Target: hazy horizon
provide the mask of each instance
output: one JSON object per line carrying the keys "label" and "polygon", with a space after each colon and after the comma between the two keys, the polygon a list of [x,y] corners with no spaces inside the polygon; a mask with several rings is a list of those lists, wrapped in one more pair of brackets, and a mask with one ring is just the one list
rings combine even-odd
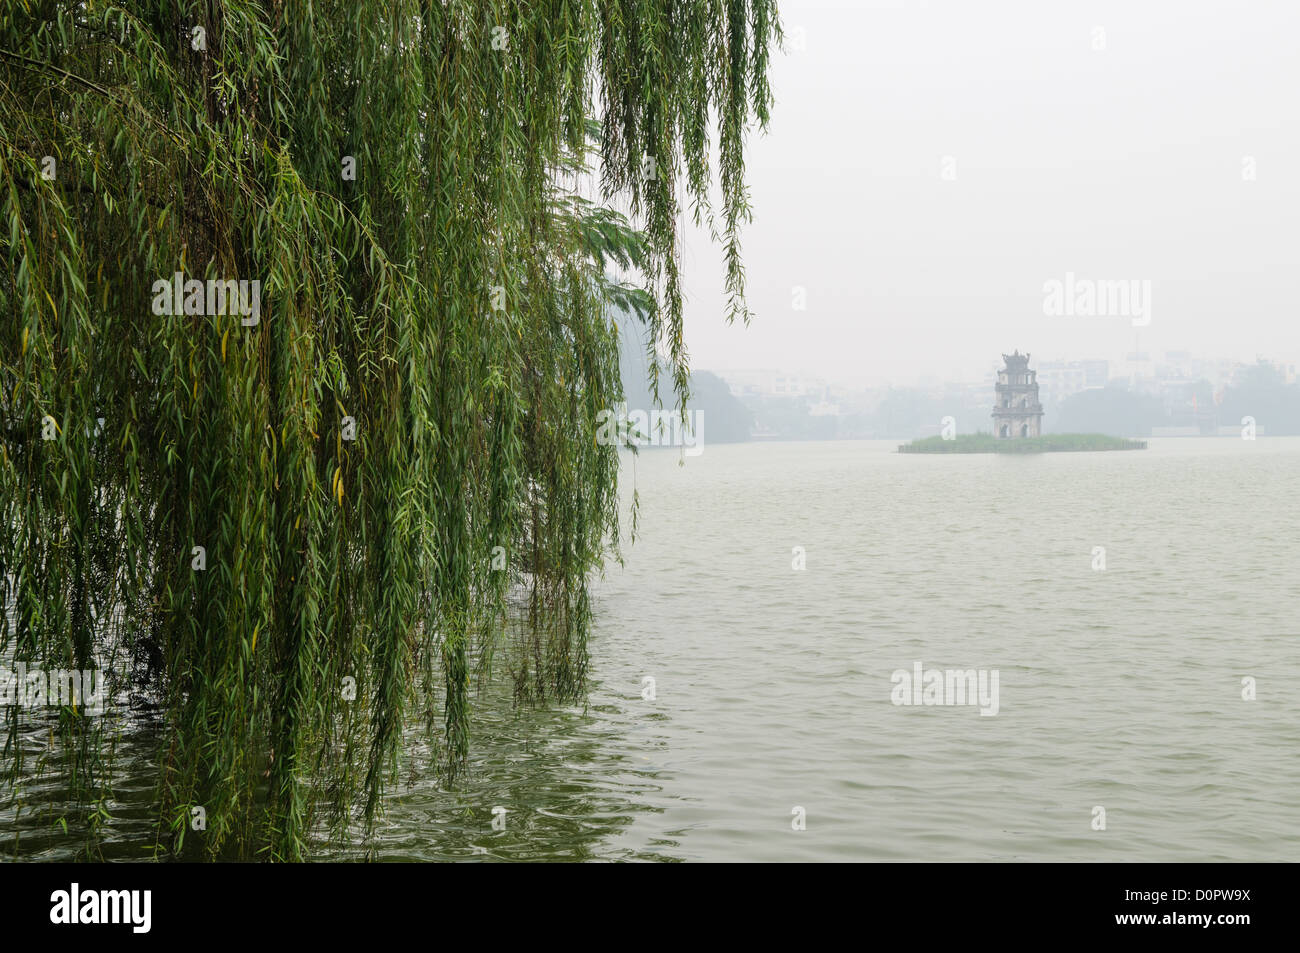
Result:
{"label": "hazy horizon", "polygon": [[[686,335],[695,368],[717,372],[770,367],[860,386],[978,379],[1013,348],[1044,361],[1102,358],[1115,362],[1131,351],[1190,351],[1195,357],[1297,362],[1300,338],[1294,318],[1281,307],[1300,239],[1292,225],[1300,208],[1300,185],[1288,170],[1300,166],[1300,60],[1292,51],[1300,7],[1278,3],[1193,2],[1139,9],[1110,1],[1067,10],[1005,0],[977,8],[956,2],[845,2],[790,0],[781,6],[789,51],[773,61],[775,105],[768,135],[752,135],[747,171],[755,218],[742,235],[752,324],[724,325],[721,256],[704,231],[688,227],[685,236]],[[1149,308],[1143,327],[1124,316],[1047,316],[1044,285],[1069,273],[1081,280],[1150,282]],[[807,310],[795,310],[796,288],[802,288]]]}

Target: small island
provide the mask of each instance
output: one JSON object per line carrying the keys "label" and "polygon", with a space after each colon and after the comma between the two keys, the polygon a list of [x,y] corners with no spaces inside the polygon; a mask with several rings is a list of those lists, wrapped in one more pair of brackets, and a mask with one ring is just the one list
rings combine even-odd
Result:
{"label": "small island", "polygon": [[[1146,449],[1146,442],[1098,434],[1042,434],[1043,407],[1039,399],[1039,386],[1035,371],[1029,367],[1030,354],[1020,354],[1018,349],[1011,355],[1002,354],[1006,366],[997,375],[993,413],[994,432],[956,435],[946,430],[947,435],[930,437],[899,446],[899,453],[1023,453]],[[953,418],[945,418],[945,424],[950,424]]]}
{"label": "small island", "polygon": [[996,438],[992,433],[980,433],[949,437],[933,436],[899,446],[900,453],[1021,453],[1127,450],[1147,449],[1146,441],[1128,439],[1101,434],[1050,434],[1009,440]]}

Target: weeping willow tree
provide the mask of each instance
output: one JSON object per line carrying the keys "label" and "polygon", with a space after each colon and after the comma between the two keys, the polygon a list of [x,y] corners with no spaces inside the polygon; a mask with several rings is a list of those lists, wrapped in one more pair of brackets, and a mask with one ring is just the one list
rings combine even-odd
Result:
{"label": "weeping willow tree", "polygon": [[[780,37],[772,0],[487,0],[13,0],[0,13],[0,316],[0,661],[69,669],[107,668],[123,676],[113,696],[152,699],[164,730],[157,758],[160,843],[177,846],[197,805],[206,811],[205,851],[298,860],[322,823],[341,835],[374,818],[409,718],[426,715],[449,776],[463,767],[470,747],[474,671],[485,671],[514,586],[527,590],[517,684],[528,694],[569,701],[585,690],[590,574],[618,547],[617,449],[594,440],[597,414],[620,400],[617,309],[643,320],[656,392],[663,373],[683,406],[688,378],[678,266],[681,217],[707,223],[725,250],[729,319],[746,318],[738,229],[749,215],[742,170],[746,133],[769,116],[768,56]],[[71,783],[89,799],[106,783],[104,724],[71,703],[57,715]],[[4,757],[12,778],[23,760],[22,711],[8,708]]]}

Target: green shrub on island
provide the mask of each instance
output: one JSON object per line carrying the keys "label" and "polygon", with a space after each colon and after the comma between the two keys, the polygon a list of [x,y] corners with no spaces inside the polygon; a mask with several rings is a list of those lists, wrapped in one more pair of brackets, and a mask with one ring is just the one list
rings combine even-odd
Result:
{"label": "green shrub on island", "polygon": [[975,434],[959,435],[950,439],[934,436],[918,440],[899,446],[899,452],[912,453],[1019,453],[1126,450],[1146,449],[1146,442],[1100,434],[1053,434],[1024,438],[996,438],[990,433],[980,432]]}

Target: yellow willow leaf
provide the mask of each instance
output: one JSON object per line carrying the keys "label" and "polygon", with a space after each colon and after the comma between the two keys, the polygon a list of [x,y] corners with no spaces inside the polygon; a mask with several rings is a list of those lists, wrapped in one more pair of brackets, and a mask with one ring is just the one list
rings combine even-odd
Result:
{"label": "yellow willow leaf", "polygon": [[250,646],[250,655],[255,652],[260,626],[260,622],[254,630]]}
{"label": "yellow willow leaf", "polygon": [[58,320],[59,315],[54,301],[47,290],[46,290],[45,295],[50,304],[53,310],[55,319]]}
{"label": "yellow willow leaf", "polygon": [[337,487],[337,494],[338,504],[342,507],[344,495],[344,486],[343,481],[340,477]]}
{"label": "yellow willow leaf", "polygon": [[28,327],[24,327],[22,338],[21,355],[24,356],[28,348],[29,329]]}
{"label": "yellow willow leaf", "polygon": [[227,329],[222,338],[221,349],[223,364],[226,360],[227,348],[227,342],[229,335],[229,329]]}

